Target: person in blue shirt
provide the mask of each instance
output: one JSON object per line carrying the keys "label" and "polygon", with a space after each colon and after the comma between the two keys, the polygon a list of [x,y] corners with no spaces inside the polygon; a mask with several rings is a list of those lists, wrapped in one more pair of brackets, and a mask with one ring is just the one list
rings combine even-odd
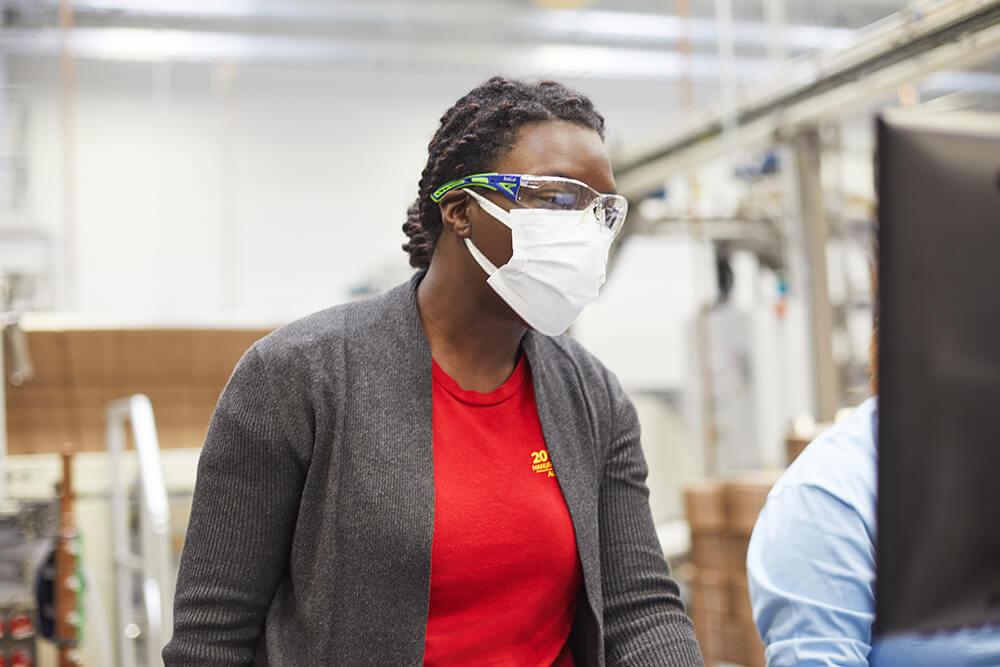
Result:
{"label": "person in blue shirt", "polygon": [[755,622],[765,644],[768,667],[947,667],[1000,666],[1000,627],[995,626],[939,632],[932,635],[906,635],[873,641],[872,626],[874,612],[876,483],[878,402],[875,396],[864,402],[850,417],[837,424],[810,444],[771,490],[753,531],[747,558],[749,589]]}

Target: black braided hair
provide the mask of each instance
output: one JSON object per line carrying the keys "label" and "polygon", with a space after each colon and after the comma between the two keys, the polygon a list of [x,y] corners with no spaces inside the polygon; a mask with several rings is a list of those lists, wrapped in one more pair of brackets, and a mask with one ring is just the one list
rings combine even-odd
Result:
{"label": "black braided hair", "polygon": [[428,268],[442,224],[439,206],[430,200],[430,194],[440,185],[473,173],[490,171],[503,153],[511,148],[520,127],[528,123],[551,120],[567,121],[594,130],[604,139],[604,120],[587,97],[553,81],[544,81],[534,84],[497,76],[477,87],[461,98],[442,116],[439,127],[428,146],[428,161],[420,177],[417,200],[409,207],[403,230],[410,239],[402,248],[408,253],[411,267]]}

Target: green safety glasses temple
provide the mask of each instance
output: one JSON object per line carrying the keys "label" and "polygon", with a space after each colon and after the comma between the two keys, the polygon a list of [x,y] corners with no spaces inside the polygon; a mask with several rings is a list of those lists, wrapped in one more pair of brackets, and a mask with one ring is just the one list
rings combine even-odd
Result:
{"label": "green safety glasses temple", "polygon": [[513,174],[503,174],[492,172],[475,174],[449,182],[439,187],[429,197],[435,203],[439,203],[446,194],[455,190],[470,187],[481,187],[500,192],[506,196],[512,201],[517,201],[517,195],[520,189],[522,176]]}

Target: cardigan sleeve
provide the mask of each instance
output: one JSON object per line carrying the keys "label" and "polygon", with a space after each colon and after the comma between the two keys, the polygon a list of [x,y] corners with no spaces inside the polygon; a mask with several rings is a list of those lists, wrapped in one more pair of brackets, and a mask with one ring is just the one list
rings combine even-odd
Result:
{"label": "cardigan sleeve", "polygon": [[181,560],[176,590],[173,637],[162,653],[165,666],[253,665],[267,612],[286,567],[307,464],[291,442],[298,435],[287,416],[288,407],[272,389],[260,353],[252,347],[239,362],[217,404],[199,460],[192,509]]}
{"label": "cardigan sleeve", "polygon": [[647,467],[640,444],[640,430],[635,408],[616,382],[613,388],[613,405],[617,405],[612,438],[605,462],[601,484],[599,514],[606,662],[608,666],[695,667],[704,664],[691,622],[680,599],[677,585],[672,579],[655,531],[646,486]]}

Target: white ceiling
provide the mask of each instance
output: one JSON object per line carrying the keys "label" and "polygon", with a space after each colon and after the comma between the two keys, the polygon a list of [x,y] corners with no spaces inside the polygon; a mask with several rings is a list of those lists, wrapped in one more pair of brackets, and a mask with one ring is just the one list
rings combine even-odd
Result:
{"label": "white ceiling", "polygon": [[[71,46],[83,57],[126,59],[232,60],[326,65],[371,63],[390,68],[438,70],[553,70],[555,74],[638,79],[676,78],[681,71],[696,78],[717,78],[718,27],[713,16],[713,0],[693,0],[689,17],[679,18],[675,2],[636,0],[583,2],[510,0],[471,2],[455,0],[329,0],[321,2],[302,0],[74,0],[76,33]],[[851,30],[882,17],[904,4],[895,0],[854,0],[834,2],[795,0],[784,7],[789,21],[777,31],[763,19],[763,4],[785,6],[785,0],[732,0],[734,23],[732,31],[740,79],[760,69],[778,45],[790,56],[842,46],[850,40]],[[42,53],[58,40],[58,0],[0,0],[8,9],[8,26],[0,35],[0,47],[12,53]],[[685,56],[688,42],[693,55]]]}
{"label": "white ceiling", "polygon": [[[254,64],[483,77],[499,72],[517,76],[656,83],[690,81],[696,96],[717,89],[729,74],[738,87],[748,88],[773,75],[777,58],[801,56],[843,47],[855,39],[856,30],[905,8],[905,0],[731,0],[733,57],[727,67],[719,52],[719,26],[714,17],[717,0],[333,0],[73,0],[75,28],[66,42],[73,56],[100,60]],[[59,54],[63,38],[58,28],[59,0],[0,0],[7,21],[0,31],[0,52],[13,57],[52,57]],[[988,72],[971,81],[980,89],[1000,90],[1000,80]],[[962,88],[955,80],[939,79],[935,84],[946,91]],[[767,20],[777,12],[787,17],[780,30]]]}

